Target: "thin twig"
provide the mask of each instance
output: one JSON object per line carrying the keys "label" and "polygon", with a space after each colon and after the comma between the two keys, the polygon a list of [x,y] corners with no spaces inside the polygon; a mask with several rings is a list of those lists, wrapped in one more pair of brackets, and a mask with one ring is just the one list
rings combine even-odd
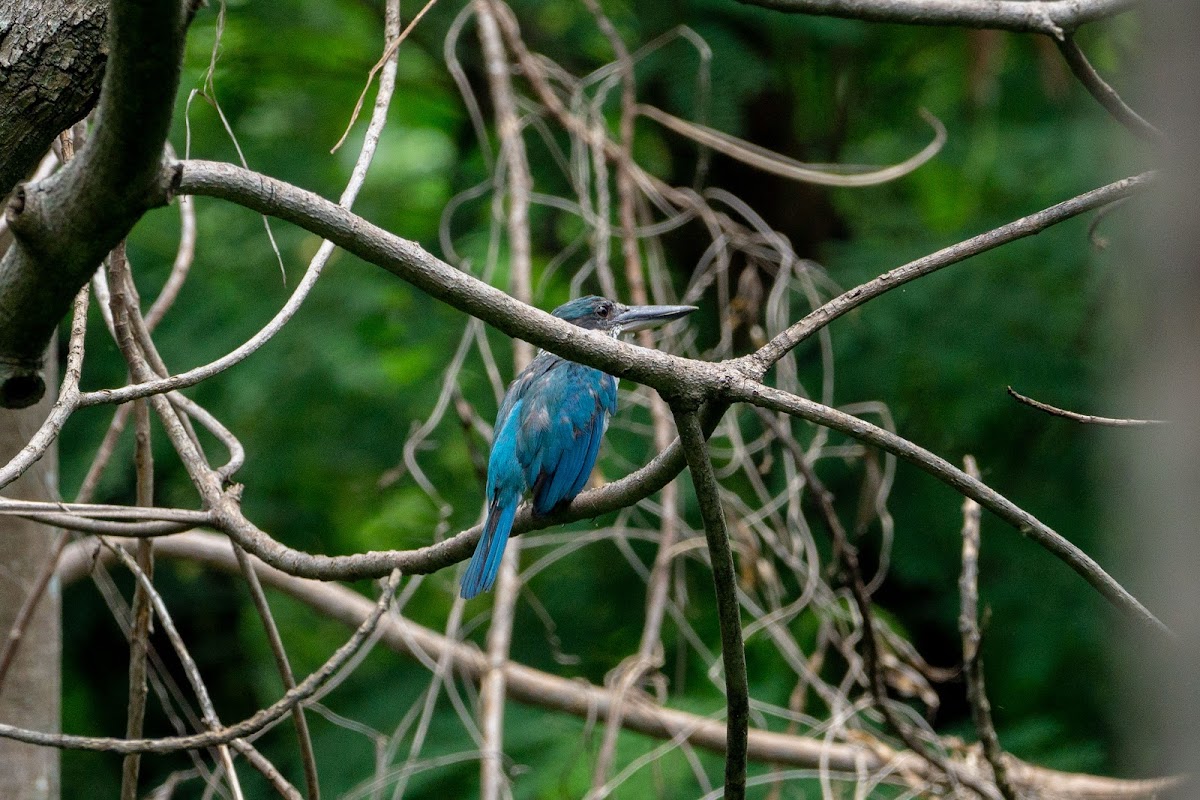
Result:
{"label": "thin twig", "polygon": [[856,417],[798,396],[747,380],[730,388],[729,394],[731,398],[792,415],[841,432],[891,453],[923,470],[965,496],[975,500],[1056,556],[1082,577],[1116,607],[1170,639],[1175,638],[1171,630],[1088,555],[1035,517],[980,481],[966,474],[945,460],[909,441]]}
{"label": "thin twig", "polygon": [[[294,674],[281,637],[260,582],[244,550],[234,544],[234,551],[255,607],[261,621],[285,690],[293,690],[296,686]],[[317,766],[310,733],[303,707],[297,703],[291,713],[297,737],[309,800],[320,800],[320,787]]]}
{"label": "thin twig", "polygon": [[[117,557],[134,575],[138,585],[142,588],[177,656],[199,704],[203,721],[210,731],[219,731],[221,726],[206,685],[195,662],[182,639],[161,596],[154,588],[149,576],[144,572],[139,564],[121,548],[111,548]],[[243,800],[240,784],[228,750],[228,742],[221,742],[216,744],[220,759],[227,775],[235,800]],[[137,741],[137,737],[128,737],[123,741]],[[131,755],[137,751],[129,751]]]}
{"label": "thin twig", "polygon": [[290,713],[291,708],[312,696],[353,656],[372,634],[388,607],[400,578],[400,572],[396,569],[384,583],[380,597],[371,613],[366,616],[350,638],[332,654],[325,663],[270,706],[237,723],[214,730],[188,735],[150,739],[127,739],[81,736],[28,730],[0,722],[0,736],[42,746],[123,754],[136,752],[145,753],[169,753],[225,745],[236,739],[249,737]]}
{"label": "thin twig", "polygon": [[1007,243],[1033,235],[1075,216],[1120,200],[1142,189],[1153,178],[1153,173],[1143,173],[1090,191],[979,235],[975,236],[889,271],[870,281],[847,291],[827,302],[794,324],[748,358],[761,370],[759,377],[783,355],[837,318],[881,295],[911,281]]}
{"label": "thin twig", "polygon": [[331,154],[337,152],[348,137],[361,111],[367,93],[376,74],[390,63],[394,66],[399,45],[405,40],[421,19],[438,0],[428,0],[424,7],[418,12],[404,30],[389,41],[381,57],[371,69],[368,74],[367,82],[359,96],[345,131],[331,150]]}
{"label": "thin twig", "polygon": [[[494,110],[500,157],[495,170],[493,208],[493,226],[500,217],[507,198],[507,213],[504,217],[508,239],[510,274],[509,289],[513,297],[525,303],[531,303],[531,252],[529,213],[532,179],[512,88],[508,60],[495,18],[500,0],[477,0],[475,7],[479,35]],[[483,736],[480,792],[482,800],[501,800],[507,789],[503,760],[503,735],[506,683],[503,666],[508,660],[511,645],[516,603],[520,589],[519,567],[521,544],[520,539],[510,539],[502,557],[495,588],[491,621],[486,642],[489,663],[494,665],[480,681],[480,725]],[[514,372],[519,373],[532,360],[533,350],[527,342],[516,340],[514,344]],[[499,181],[502,174],[507,179],[503,186]]]}
{"label": "thin twig", "polygon": [[1072,34],[1068,33],[1060,38],[1052,37],[1074,76],[1082,83],[1087,90],[1113,118],[1136,136],[1151,143],[1160,144],[1164,141],[1164,136],[1159,130],[1129,107],[1115,90],[1099,75],[1075,40]]}
{"label": "thin twig", "polygon": [[[959,582],[961,606],[959,625],[963,649],[963,669],[972,715],[984,754],[993,770],[996,784],[1005,800],[1019,800],[1019,794],[1009,778],[1005,755],[993,723],[990,703],[986,691],[981,653],[981,634],[978,618],[978,562],[980,547],[981,509],[978,503],[970,498],[965,498],[962,505],[963,525],[962,569]],[[964,458],[964,472],[978,479],[979,472],[974,458],[969,455]]]}
{"label": "thin twig", "polygon": [[[126,738],[139,738],[142,734],[147,698],[147,654],[151,624],[151,604],[146,590],[140,581],[135,583],[132,605],[133,622],[130,639],[129,686]],[[150,419],[145,399],[134,403],[136,492],[138,505],[148,507],[154,505],[153,488],[154,472],[150,436]],[[141,754],[126,755],[122,768],[121,800],[136,800]],[[142,539],[137,542],[136,563],[149,582],[153,580],[153,540]],[[114,294],[114,302],[124,303],[124,299]]]}
{"label": "thin twig", "polygon": [[1010,386],[1007,389],[1008,394],[1021,403],[1054,416],[1060,417],[1081,423],[1112,427],[1136,427],[1162,425],[1169,424],[1169,420],[1148,419],[1114,418],[1089,415],[1062,409],[1031,398],[1017,392]]}

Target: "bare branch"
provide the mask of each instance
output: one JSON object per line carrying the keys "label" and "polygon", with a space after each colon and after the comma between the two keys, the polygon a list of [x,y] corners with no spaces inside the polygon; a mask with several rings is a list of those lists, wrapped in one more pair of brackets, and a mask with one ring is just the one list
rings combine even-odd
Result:
{"label": "bare branch", "polygon": [[917,153],[900,163],[886,167],[856,167],[848,165],[814,165],[800,162],[715,129],[675,117],[653,106],[639,105],[637,112],[673,131],[755,168],[791,180],[820,185],[843,187],[859,187],[872,186],[892,181],[910,173],[933,158],[941,150],[947,139],[946,127],[928,111],[921,109],[921,116],[934,128],[935,138]]}
{"label": "bare branch", "polygon": [[1163,135],[1157,128],[1143,118],[1127,105],[1120,96],[1096,71],[1072,35],[1068,34],[1056,40],[1056,44],[1072,72],[1097,102],[1118,122],[1136,136],[1146,141],[1157,144],[1163,142]]}
{"label": "bare branch", "polygon": [[[436,298],[486,322],[509,335],[613,374],[657,388],[667,385],[672,375],[678,379],[681,363],[704,366],[704,362],[681,359],[589,332],[516,300],[433,256],[412,242],[393,235],[321,197],[276,179],[227,164],[190,160],[177,165],[183,172],[179,192],[220,197],[293,223],[318,234],[371,263],[379,265]],[[83,393],[81,406],[121,402],[195,384],[210,376],[210,372],[195,370],[175,376],[117,389]]]}
{"label": "bare branch", "polygon": [[1134,0],[990,0],[984,3],[977,0],[740,0],[746,3],[791,13],[831,16],[875,22],[993,29],[1046,34],[1059,38],[1083,24],[1115,15],[1134,7]]}
{"label": "bare branch", "polygon": [[1112,418],[1089,415],[1062,409],[1031,398],[1017,392],[1010,386],[1007,389],[1008,394],[1021,403],[1049,414],[1082,423],[1113,427],[1137,427],[1169,424],[1169,420],[1121,418]]}
{"label": "bare branch", "polygon": [[[253,603],[263,624],[264,630],[285,690],[291,691],[297,687],[292,668],[268,602],[257,575],[244,551],[235,545],[234,550],[240,569],[249,589]],[[298,703],[291,712],[296,732],[309,800],[320,800],[319,777],[310,733],[303,707]],[[242,740],[235,740],[234,746],[241,751],[239,744]],[[266,765],[271,763],[263,758]]]}
{"label": "bare branch", "polygon": [[734,564],[718,488],[701,424],[695,412],[681,412],[673,408],[681,440],[703,517],[711,563],[721,634],[727,701],[727,735],[724,798],[741,800],[745,794],[749,700],[745,658]]}
{"label": "bare branch", "polygon": [[20,408],[37,400],[45,390],[39,372],[46,345],[77,291],[85,284],[105,254],[119,242],[148,208],[167,201],[174,172],[160,168],[178,82],[185,28],[184,5],[180,0],[112,0],[109,23],[110,55],[102,89],[95,130],[78,156],[48,179],[18,188],[6,212],[15,240],[0,262],[0,283],[6,288],[0,300],[4,323],[0,328],[0,405]]}
{"label": "bare branch", "polygon": [[878,296],[918,278],[1010,242],[1033,235],[1075,216],[1120,200],[1143,188],[1153,178],[1153,173],[1144,173],[1093,190],[982,234],[973,237],[891,270],[868,282],[842,293],[807,315],[746,359],[756,365],[759,377],[786,353],[832,321]]}
{"label": "bare branch", "polygon": [[854,438],[892,453],[914,465],[951,487],[964,496],[975,500],[1025,535],[1031,538],[1069,566],[1115,606],[1141,622],[1170,638],[1175,636],[1160,620],[1085,553],[1039,520],[981,482],[960,470],[945,460],[909,441],[860,419],[823,405],[764,385],[748,381],[741,385],[731,387],[729,396],[733,399],[793,415],[842,432]]}
{"label": "bare branch", "polygon": [[[986,691],[981,653],[981,634],[978,618],[978,563],[980,548],[981,510],[979,504],[971,498],[965,498],[963,504],[963,527],[962,568],[959,582],[961,607],[959,625],[963,648],[963,668],[972,715],[984,754],[993,770],[996,784],[1005,800],[1020,800],[1009,778],[1005,754],[1001,746],[991,716],[991,706]],[[980,478],[974,457],[968,455],[964,459],[964,471],[973,478]]]}
{"label": "bare branch", "polygon": [[168,753],[217,746],[253,735],[289,713],[291,708],[315,694],[342,666],[350,660],[371,634],[388,608],[399,579],[399,571],[394,571],[383,587],[380,598],[349,639],[316,671],[270,706],[235,724],[202,733],[155,739],[121,739],[79,736],[27,730],[0,722],[0,737],[44,746],[118,753]]}
{"label": "bare branch", "polygon": [[[748,736],[748,758],[754,761],[800,767],[819,768],[854,775],[861,769],[876,771],[889,765],[893,772],[924,776],[928,764],[912,753],[880,750],[866,742],[845,744],[830,740],[750,729]],[[511,661],[505,666],[510,696],[517,701],[590,719],[607,719],[612,712],[613,692],[580,680],[562,678]],[[1059,772],[1013,760],[1013,779],[1018,785],[1043,796],[1073,797],[1079,800],[1117,800],[1123,798],[1151,798],[1180,783],[1179,779],[1126,780]],[[378,628],[382,643],[396,652],[438,661],[448,656],[455,670],[477,681],[487,669],[487,656],[471,645],[444,636],[395,613],[380,620]],[[254,568],[263,582],[307,604],[323,616],[350,626],[361,626],[374,612],[375,603],[342,585],[294,577],[253,559]],[[726,725],[710,718],[642,702],[632,702],[625,711],[623,727],[655,738],[669,739],[683,733],[687,741],[712,752],[725,753]],[[237,560],[226,536],[192,531],[160,541],[155,550],[160,559],[182,559],[237,573]],[[59,575],[66,585],[89,573],[95,556],[95,543],[71,544],[63,558]]]}

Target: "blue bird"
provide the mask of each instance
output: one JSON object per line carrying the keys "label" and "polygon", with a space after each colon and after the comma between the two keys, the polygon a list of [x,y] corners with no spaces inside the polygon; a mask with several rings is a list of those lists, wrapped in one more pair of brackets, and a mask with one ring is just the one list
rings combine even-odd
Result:
{"label": "blue bird", "polygon": [[[493,586],[508,539],[517,507],[524,494],[531,493],[534,513],[542,516],[571,501],[584,488],[596,461],[601,440],[617,403],[617,379],[605,373],[541,350],[509,387],[498,412],[488,467],[484,529],[461,583],[461,597],[469,600]],[[602,331],[616,338],[625,332],[640,330],[684,316],[695,310],[694,306],[626,306],[601,297],[587,295],[555,308],[553,315],[587,329]]]}

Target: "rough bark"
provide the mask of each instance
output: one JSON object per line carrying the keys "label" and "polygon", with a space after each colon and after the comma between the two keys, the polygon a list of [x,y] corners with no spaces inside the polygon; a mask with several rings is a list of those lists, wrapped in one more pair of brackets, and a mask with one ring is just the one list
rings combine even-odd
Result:
{"label": "rough bark", "polygon": [[102,0],[0,0],[0,197],[4,197],[35,166],[56,135],[84,117],[97,101],[108,48],[106,38],[107,4]]}
{"label": "rough bark", "polygon": [[[16,655],[0,689],[0,721],[41,730],[59,730],[61,644],[59,583],[56,579],[49,586],[24,632]],[[0,636],[7,636],[29,590],[54,547],[56,537],[41,524],[9,516],[0,518],[0,536],[4,543],[4,561],[0,573]],[[39,747],[5,739],[0,741],[0,797],[10,800],[50,800],[59,796],[59,755],[56,749]],[[0,410],[0,461],[8,461],[20,450],[45,417],[53,400],[50,392],[34,407],[20,410]],[[57,500],[57,463],[54,446],[20,478],[2,491],[5,497],[36,500]]]}
{"label": "rough bark", "polygon": [[127,234],[146,210],[168,200],[170,176],[160,166],[179,80],[185,25],[185,6],[178,0],[113,0],[109,13],[110,56],[107,64],[93,133],[79,155],[50,178],[16,188],[5,214],[16,240],[0,261],[0,406],[19,408],[36,401],[46,390],[40,374],[42,353],[81,285],[87,281],[105,255]]}

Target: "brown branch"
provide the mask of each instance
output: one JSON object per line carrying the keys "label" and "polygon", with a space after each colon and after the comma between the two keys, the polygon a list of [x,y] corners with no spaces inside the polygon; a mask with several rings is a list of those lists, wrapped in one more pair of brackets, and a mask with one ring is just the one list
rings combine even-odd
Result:
{"label": "brown branch", "polygon": [[0,260],[0,284],[6,288],[0,300],[0,406],[23,407],[39,399],[46,389],[39,373],[46,345],[77,291],[87,282],[99,262],[128,232],[147,209],[167,201],[175,172],[162,169],[161,162],[179,78],[185,27],[184,4],[177,0],[112,0],[109,16],[109,60],[105,74],[94,131],[79,155],[48,179],[18,188],[6,212],[15,241]]}
{"label": "brown branch", "polygon": [[1174,639],[1174,634],[1151,612],[1084,552],[1032,515],[978,480],[968,475],[945,460],[909,441],[863,420],[804,398],[749,380],[730,387],[729,397],[761,407],[783,412],[838,431],[894,454],[938,479],[964,496],[975,500],[1063,561],[1117,608],[1169,638]]}
{"label": "brown branch", "polygon": [[312,696],[343,666],[348,662],[371,635],[388,608],[400,576],[399,571],[394,571],[383,586],[380,598],[349,639],[331,655],[325,663],[270,706],[235,724],[201,733],[154,739],[126,739],[80,736],[28,730],[0,722],[0,737],[48,747],[118,753],[169,753],[224,745],[259,732],[289,713],[292,708]]}
{"label": "brown branch", "polygon": [[[1091,559],[1027,512],[923,449],[854,418],[784,393],[771,397],[773,390],[749,380],[830,320],[899,284],[1000,243],[997,239],[1027,235],[1081,211],[1118,199],[1149,179],[1146,175],[1125,179],[903,267],[839,297],[793,326],[750,360],[723,364],[712,364],[627,345],[582,330],[521,303],[441,261],[414,244],[386,232],[322,198],[288,184],[232,166],[205,162],[188,162],[182,167],[181,191],[225,197],[255,210],[290,220],[329,239],[367,261],[378,264],[425,291],[501,329],[568,358],[691,399],[719,399],[757,404],[780,401],[793,414],[800,403],[801,413],[874,441],[932,473],[959,491],[970,494],[1065,561],[1112,602],[1161,632],[1168,632],[1153,615]],[[341,557],[315,556],[294,550],[270,538],[236,512],[236,498],[227,497],[212,508],[221,527],[250,552],[284,570],[309,577],[342,578],[378,574],[397,566],[408,572],[427,572],[466,558],[479,533],[473,530],[427,548],[401,553],[368,553]],[[131,399],[178,386],[175,378],[90,394],[99,402]],[[577,502],[568,513],[545,522],[557,522],[573,515]],[[660,455],[661,462],[679,457],[669,452]]]}
{"label": "brown branch", "polygon": [[[242,575],[247,584],[253,603],[262,622],[267,639],[285,690],[289,691],[296,688],[295,677],[277,626],[257,574],[243,549],[233,546]],[[309,800],[320,800],[319,778],[311,736],[303,708],[298,704],[290,710],[296,732]],[[241,751],[238,739],[233,744]],[[263,758],[266,765],[271,763]]]}
{"label": "brown branch", "polygon": [[0,0],[0,73],[5,77],[0,82],[0,198],[7,196],[17,181],[24,179],[60,133],[84,117],[97,101],[107,52],[106,39],[107,3],[103,0],[58,0],[39,2],[24,0]]}
{"label": "brown branch", "polygon": [[[129,635],[130,644],[126,738],[139,738],[142,734],[148,690],[147,681],[147,659],[151,621],[151,602],[147,586],[153,579],[152,540],[142,539],[137,542],[137,565],[147,582],[135,581],[131,612],[132,620]],[[132,296],[132,283],[124,244],[122,240],[109,256],[107,268],[108,280],[111,290],[109,300],[115,338],[124,358],[131,364],[142,356],[134,339],[130,318],[136,302]],[[153,460],[151,448],[149,411],[145,399],[134,402],[136,499],[138,507],[153,507]],[[126,756],[122,765],[121,800],[133,800],[137,797],[141,755],[134,753]]]}
{"label": "brown branch", "polygon": [[1031,398],[1017,392],[1010,385],[1007,389],[1008,394],[1021,403],[1054,416],[1065,418],[1079,423],[1113,427],[1134,427],[1170,424],[1168,420],[1111,418],[1089,415],[1062,409]]}
{"label": "brown branch", "polygon": [[1133,0],[990,0],[984,3],[977,0],[740,0],[745,3],[792,13],[830,16],[874,22],[937,26],[953,26],[1046,34],[1059,38],[1083,24],[1116,15],[1134,6]]}
{"label": "brown branch", "polygon": [[[132,607],[133,622],[130,639],[129,692],[126,733],[126,738],[139,738],[142,734],[147,698],[147,654],[151,624],[151,605],[147,592],[140,581],[135,585]],[[153,505],[153,461],[150,439],[150,419],[145,399],[135,402],[135,452],[136,490],[138,505],[148,507]],[[121,796],[122,800],[136,800],[141,757],[137,754],[128,754],[123,762]],[[137,543],[137,564],[149,581],[153,579],[153,540],[141,539]]]}
{"label": "brown branch", "polygon": [[1159,144],[1164,141],[1163,134],[1153,125],[1137,114],[1099,74],[1094,68],[1072,35],[1068,34],[1056,39],[1056,44],[1072,73],[1083,85],[1089,93],[1114,119],[1136,136],[1151,143]]}
{"label": "brown branch", "polygon": [[[201,717],[205,726],[211,731],[220,730],[221,726],[209,693],[196,664],[177,629],[163,599],[154,588],[149,575],[143,571],[138,562],[121,548],[104,543],[133,574],[138,585],[142,589],[174,650],[185,675],[195,695],[201,710]],[[216,743],[219,759],[228,777],[233,795],[240,800],[242,793],[227,742]],[[131,629],[131,645],[136,631]],[[123,741],[136,741],[135,737],[128,737]]]}
{"label": "brown branch", "polygon": [[1095,189],[982,234],[973,237],[891,270],[868,282],[842,293],[808,314],[775,337],[765,346],[745,359],[753,365],[758,378],[785,354],[837,318],[883,294],[916,279],[1007,243],[1034,235],[1052,226],[1091,210],[1116,202],[1143,188],[1153,178],[1153,173],[1144,173]]}
{"label": "brown branch", "polygon": [[[531,303],[532,270],[529,214],[532,179],[511,82],[508,60],[496,20],[500,0],[477,0],[475,4],[480,39],[495,116],[500,156],[495,172],[494,217],[501,217],[505,199],[509,207],[505,216],[509,253],[509,288],[513,297],[525,303]],[[506,678],[503,665],[509,660],[517,598],[520,590],[519,570],[521,543],[517,538],[507,543],[496,580],[491,621],[488,630],[486,644],[490,668],[480,683],[480,726],[483,733],[480,800],[499,800],[505,795],[507,784],[503,761],[503,738],[506,686]],[[516,339],[513,343],[514,372],[519,373],[534,357],[528,342]]]}
{"label": "brown branch", "polygon": [[[970,498],[965,498],[962,505],[963,527],[962,567],[959,583],[961,607],[959,621],[963,650],[963,669],[972,715],[984,754],[992,768],[996,784],[1005,800],[1019,800],[1019,796],[1009,777],[1004,753],[992,720],[990,702],[987,696],[981,654],[981,634],[978,618],[978,562],[980,547],[981,509],[978,503]],[[974,458],[969,455],[964,458],[964,471],[972,477],[979,478],[979,472]]]}
{"label": "brown branch", "polygon": [[740,800],[745,797],[749,700],[745,655],[740,618],[741,609],[737,594],[736,574],[717,483],[701,424],[695,411],[680,411],[673,404],[673,410],[704,522],[718,611],[725,676],[727,711],[727,729],[724,798]]}
{"label": "brown branch", "polygon": [[[926,777],[927,764],[913,753],[884,751],[865,745],[758,730],[749,730],[747,758],[757,762],[830,770],[853,778],[864,770],[875,772],[883,769]],[[606,720],[612,713],[614,700],[612,691],[579,680],[563,678],[509,661],[505,666],[510,697],[517,701],[587,719]],[[1013,780],[1022,788],[1039,795],[1087,800],[1116,800],[1120,798],[1151,798],[1179,784],[1179,779],[1128,780],[1060,772],[1012,760]],[[477,681],[488,668],[487,657],[474,646],[444,636],[399,615],[388,615],[377,624],[381,643],[397,652],[436,662],[448,657],[455,671]],[[374,613],[374,602],[339,584],[294,577],[256,560],[251,561],[262,582],[308,605],[319,614],[351,627],[359,626]],[[711,718],[639,701],[628,704],[623,724],[626,729],[664,740],[683,734],[688,742],[715,753],[725,753],[727,726]],[[161,540],[155,547],[159,559],[182,559],[236,574],[239,568],[228,538],[218,534],[191,532]],[[58,577],[67,585],[89,574],[96,554],[94,543],[72,543],[62,561]]]}

